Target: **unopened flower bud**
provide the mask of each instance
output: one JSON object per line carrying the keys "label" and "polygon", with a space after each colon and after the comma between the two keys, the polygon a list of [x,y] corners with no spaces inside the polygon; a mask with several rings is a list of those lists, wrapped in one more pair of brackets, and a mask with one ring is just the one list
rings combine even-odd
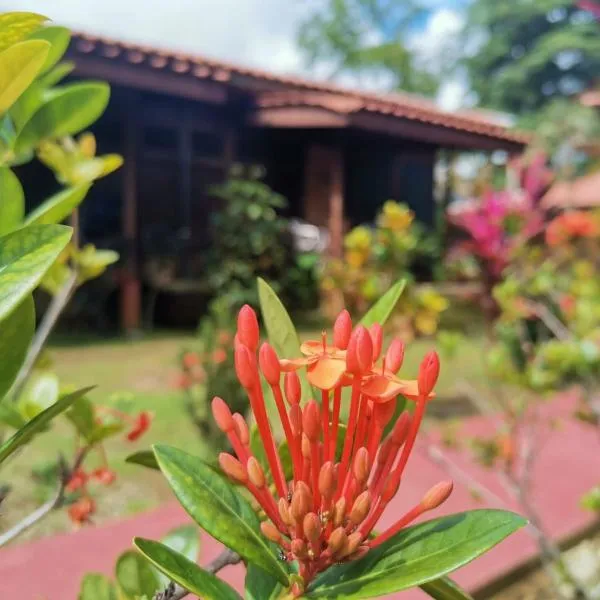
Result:
{"label": "unopened flower bud", "polygon": [[328,500],[332,498],[336,491],[336,481],[334,465],[330,460],[322,465],[319,475],[318,484],[320,494],[324,500]]}
{"label": "unopened flower bud", "polygon": [[229,432],[235,428],[235,423],[230,410],[226,403],[220,397],[214,397],[211,405],[213,417],[219,429],[225,433]]}
{"label": "unopened flower bud", "polygon": [[334,505],[332,520],[334,527],[338,527],[345,524],[346,514],[346,500],[343,495]]}
{"label": "unopened flower bud", "polygon": [[285,498],[280,498],[278,502],[278,511],[280,516],[283,523],[289,527],[293,525],[294,523],[290,513],[290,506]]}
{"label": "unopened flower bud", "polygon": [[259,352],[259,362],[260,368],[267,382],[272,386],[278,385],[280,380],[281,369],[279,361],[274,349],[267,343],[263,343]]}
{"label": "unopened flower bud", "polygon": [[336,319],[333,329],[333,336],[334,346],[344,351],[348,346],[348,345],[352,331],[352,321],[349,312],[344,309],[340,313]]}
{"label": "unopened flower bud", "polygon": [[382,350],[383,338],[383,331],[382,327],[379,323],[375,323],[369,328],[369,332],[372,340],[373,349],[373,353],[372,360],[374,362],[378,359],[380,355]]}
{"label": "unopened flower bud", "polygon": [[394,415],[397,404],[397,398],[393,398],[386,402],[379,402],[374,404],[373,409],[373,416],[376,426],[381,430],[385,428]]}
{"label": "unopened flower bud", "polygon": [[387,479],[383,488],[381,495],[381,499],[383,503],[387,504],[396,494],[399,488],[400,484],[400,479],[394,476],[393,472]]}
{"label": "unopened flower bud", "polygon": [[247,446],[249,443],[249,430],[248,425],[244,417],[239,413],[234,413],[233,418],[235,425],[235,430],[238,437],[243,446]]}
{"label": "unopened flower bud", "polygon": [[263,470],[260,464],[254,456],[251,456],[247,462],[247,469],[248,477],[250,481],[254,486],[260,490],[265,487],[266,483],[265,475]]}
{"label": "unopened flower bud", "polygon": [[420,504],[424,510],[432,510],[438,507],[448,499],[453,489],[453,482],[450,480],[439,483],[433,486],[424,496]]}
{"label": "unopened flower bud", "polygon": [[393,444],[397,447],[401,446],[404,442],[408,433],[410,427],[411,419],[409,413],[405,411],[400,416],[396,422],[392,430],[391,435],[391,439]]}
{"label": "unopened flower bud", "polygon": [[279,545],[282,541],[282,537],[280,533],[276,527],[269,521],[263,521],[260,525],[261,530],[264,536],[271,541]]}
{"label": "unopened flower bud", "polygon": [[386,369],[388,369],[394,373],[397,373],[401,367],[404,359],[405,349],[405,344],[397,338],[394,338],[390,344],[386,353],[385,360]]}
{"label": "unopened flower bud", "polygon": [[304,534],[307,540],[312,543],[316,543],[319,539],[321,534],[321,523],[319,518],[314,512],[310,512],[305,515],[303,522],[303,528]]}
{"label": "unopened flower bud", "polygon": [[256,384],[258,379],[258,374],[255,356],[250,351],[244,344],[239,344],[234,353],[234,363],[236,372],[238,379],[243,387],[248,390]]}
{"label": "unopened flower bud", "polygon": [[352,374],[357,375],[362,375],[366,373],[370,370],[372,365],[373,347],[371,337],[367,329],[363,326],[359,325],[354,330],[349,341],[346,357],[347,371]]}
{"label": "unopened flower bud", "polygon": [[353,473],[359,487],[363,486],[369,477],[370,469],[368,450],[364,447],[362,447],[357,450],[353,465]]}
{"label": "unopened flower bud", "polygon": [[353,561],[358,560],[362,558],[368,553],[370,549],[368,545],[362,544],[361,544],[355,552],[348,556],[347,560],[349,561]]}
{"label": "unopened flower bud", "polygon": [[358,548],[361,544],[363,540],[363,534],[359,531],[355,531],[348,536],[348,541],[347,545],[345,549],[344,556],[348,556],[354,553]]}
{"label": "unopened flower bud", "polygon": [[310,400],[306,405],[303,411],[303,431],[311,442],[318,441],[321,429],[321,418],[318,403],[314,400]]}
{"label": "unopened flower bud", "polygon": [[363,522],[367,516],[371,507],[371,499],[370,492],[366,490],[358,496],[354,502],[349,518],[350,522],[355,526],[356,526]]}
{"label": "unopened flower bud", "polygon": [[285,374],[284,381],[284,388],[287,401],[291,405],[295,405],[299,403],[301,398],[301,388],[299,376],[296,372],[292,371]]}
{"label": "unopened flower bud", "polygon": [[386,462],[387,459],[391,452],[393,445],[392,440],[390,436],[388,436],[381,445],[379,451],[377,455],[377,462],[382,465]]}
{"label": "unopened flower bud", "polygon": [[337,527],[331,534],[327,542],[329,552],[333,555],[335,555],[339,552],[345,549],[345,545],[347,544],[347,535],[344,527]]}
{"label": "unopened flower bud", "polygon": [[418,376],[418,389],[421,396],[426,398],[430,395],[436,385],[440,369],[439,357],[435,351],[431,351],[425,355],[420,366]]}
{"label": "unopened flower bud", "polygon": [[301,481],[296,484],[296,487],[293,493],[290,508],[291,515],[296,523],[302,523],[305,515],[311,510],[312,504],[312,496],[308,487],[304,482]]}
{"label": "unopened flower bud", "polygon": [[225,453],[220,453],[218,458],[221,469],[226,475],[235,481],[243,484],[247,482],[248,476],[245,468],[236,458],[229,454]]}
{"label": "unopened flower bud", "polygon": [[311,456],[311,448],[310,441],[305,433],[302,435],[301,448],[302,454],[305,459],[310,460]]}
{"label": "unopened flower bud", "polygon": [[295,404],[290,407],[289,414],[289,418],[292,434],[296,437],[302,434],[302,410],[299,404]]}
{"label": "unopened flower bud", "polygon": [[237,323],[237,333],[240,342],[249,348],[253,352],[257,351],[259,340],[259,329],[257,317],[255,312],[250,306],[246,304],[241,309],[238,314]]}
{"label": "unopened flower bud", "polygon": [[307,549],[305,541],[299,538],[292,540],[291,545],[291,552],[297,559],[302,560],[307,557]]}

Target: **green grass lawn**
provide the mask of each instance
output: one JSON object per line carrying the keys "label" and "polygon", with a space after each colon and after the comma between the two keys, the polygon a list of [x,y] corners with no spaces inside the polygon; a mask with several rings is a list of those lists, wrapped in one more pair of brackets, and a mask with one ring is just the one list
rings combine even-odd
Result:
{"label": "green grass lawn", "polygon": [[[192,341],[192,336],[181,334],[153,335],[139,341],[78,339],[69,343],[68,339],[59,339],[50,349],[62,382],[78,386],[97,385],[90,395],[99,402],[109,403],[111,394],[122,391],[131,391],[136,410],[149,409],[156,414],[151,430],[135,444],[123,441],[122,436],[108,441],[106,448],[112,466],[118,473],[118,480],[108,488],[97,488],[97,521],[133,514],[156,506],[173,497],[159,473],[124,463],[125,457],[134,451],[147,448],[157,442],[175,445],[192,453],[202,453],[204,449],[200,438],[182,410],[181,392],[171,389],[170,382],[175,371],[178,349]],[[51,488],[32,484],[32,472],[54,462],[60,451],[71,457],[74,443],[70,427],[58,418],[51,432],[40,435],[7,465],[0,476],[0,482],[9,482],[13,489],[1,507],[0,529],[7,528],[42,502]],[[481,336],[470,337],[453,360],[443,362],[438,391],[440,402],[457,395],[457,379],[468,379],[476,388],[482,381],[481,356],[483,348]],[[65,510],[54,513],[21,537],[19,541],[72,529]],[[436,344],[431,340],[418,340],[409,345],[401,375],[407,378],[416,377],[419,362],[424,353]],[[314,334],[306,331],[302,339],[314,338]]]}

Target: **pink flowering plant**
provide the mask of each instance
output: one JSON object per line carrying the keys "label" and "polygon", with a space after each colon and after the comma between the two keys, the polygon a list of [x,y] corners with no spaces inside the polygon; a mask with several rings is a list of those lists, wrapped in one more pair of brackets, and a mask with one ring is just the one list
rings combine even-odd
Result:
{"label": "pink flowering plant", "polygon": [[270,341],[262,342],[257,314],[247,304],[239,312],[234,346],[236,375],[250,402],[255,427],[240,414],[231,412],[225,399],[215,397],[211,405],[215,422],[228,439],[233,452],[219,454],[216,465],[164,444],[154,446],[154,458],[183,507],[200,527],[227,547],[222,558],[204,569],[162,543],[136,537],[136,548],[172,582],[157,598],[176,599],[191,593],[207,598],[234,599],[241,595],[214,574],[224,565],[242,561],[246,567],[246,597],[255,599],[280,598],[370,598],[418,586],[435,598],[468,598],[446,575],[490,549],[526,523],[519,515],[499,510],[475,510],[414,524],[423,514],[439,507],[452,492],[452,481],[443,481],[424,491],[421,501],[382,526],[380,520],[399,492],[427,405],[433,399],[440,366],[436,352],[426,353],[415,379],[402,379],[398,374],[404,358],[404,343],[394,338],[384,352],[382,325],[393,310],[403,288],[399,282],[355,325],[345,309],[335,320],[332,334],[323,331],[321,339],[300,343],[292,321],[272,289],[263,281],[258,281],[262,315]]}

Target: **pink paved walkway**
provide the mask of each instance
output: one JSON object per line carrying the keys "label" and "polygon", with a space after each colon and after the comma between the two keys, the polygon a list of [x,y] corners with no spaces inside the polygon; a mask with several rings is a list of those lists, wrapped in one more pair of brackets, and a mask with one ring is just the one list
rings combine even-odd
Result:
{"label": "pink paved walkway", "polygon": [[[131,538],[136,535],[156,539],[173,527],[188,521],[186,514],[175,502],[155,511],[99,528],[91,528],[5,549],[0,552],[0,586],[3,598],[17,598],[25,600],[76,600],[82,575],[89,571],[112,572],[116,555],[131,546]],[[565,418],[553,437],[551,444],[544,445],[538,458],[533,476],[534,495],[546,528],[557,540],[576,533],[593,523],[591,515],[579,509],[579,497],[600,479],[600,455],[597,436],[592,429]],[[457,581],[472,590],[490,582],[535,555],[536,547],[524,531],[514,535],[486,555],[455,574]],[[400,495],[389,508],[381,522],[382,527],[392,522],[394,517],[415,503],[429,487],[447,475],[427,458],[421,449],[411,459]],[[474,502],[469,491],[458,484],[443,512],[450,513],[483,506]],[[461,466],[503,497],[503,492],[492,473],[487,472],[463,457],[456,456]],[[565,396],[545,406],[545,411],[555,417],[568,416],[573,407],[572,398]],[[229,567],[222,571],[222,577],[241,591],[243,585],[243,568]],[[202,563],[211,560],[220,550],[218,543],[204,535],[202,547]],[[465,427],[471,434],[484,432],[489,426],[482,418],[472,418]],[[422,600],[425,596],[417,590],[393,595],[400,600]]]}

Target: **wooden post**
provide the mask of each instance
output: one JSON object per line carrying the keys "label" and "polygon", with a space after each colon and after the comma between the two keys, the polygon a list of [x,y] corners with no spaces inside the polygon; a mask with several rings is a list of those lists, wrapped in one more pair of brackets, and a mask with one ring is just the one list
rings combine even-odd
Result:
{"label": "wooden post", "polygon": [[338,148],[332,153],[330,167],[329,211],[328,225],[330,234],[330,254],[337,258],[341,258],[343,254],[344,214],[344,164],[342,150]]}
{"label": "wooden post", "polygon": [[122,231],[125,242],[125,254],[123,264],[121,287],[121,325],[123,330],[128,333],[133,333],[140,328],[141,320],[141,286],[139,270],[138,221],[137,198],[138,194],[137,181],[137,146],[138,130],[137,125],[138,97],[136,93],[131,91],[128,98],[124,127],[124,162],[122,175],[123,179]]}
{"label": "wooden post", "polygon": [[341,148],[336,148],[314,145],[309,147],[308,146],[305,165],[305,181],[304,218],[311,224],[328,228],[330,236],[329,251],[332,256],[341,257],[343,252],[344,206],[344,167],[343,156]]}

